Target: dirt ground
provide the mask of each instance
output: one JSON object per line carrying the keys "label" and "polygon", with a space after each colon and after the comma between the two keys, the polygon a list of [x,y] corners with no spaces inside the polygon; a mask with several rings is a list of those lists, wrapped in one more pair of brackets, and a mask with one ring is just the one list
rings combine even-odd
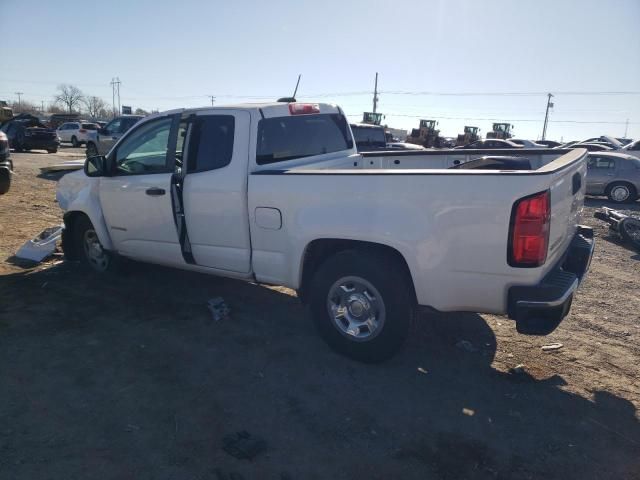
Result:
{"label": "dirt ground", "polygon": [[[570,316],[548,337],[518,336],[510,319],[486,315],[456,314],[422,316],[401,354],[383,365],[361,365],[332,353],[315,333],[307,313],[290,291],[133,263],[116,277],[89,276],[57,257],[37,267],[26,267],[12,257],[21,243],[62,218],[54,199],[56,180],[41,176],[38,167],[82,154],[81,150],[63,149],[57,156],[43,153],[13,154],[16,172],[11,190],[0,201],[0,479],[345,479],[640,479],[640,298],[638,294],[640,255],[620,244],[591,215],[605,201],[588,200],[583,222],[596,226],[597,246],[589,276],[576,297]],[[250,461],[236,459],[221,449],[224,435],[245,430],[267,441],[267,450]],[[215,323],[205,305],[208,299],[221,295],[232,309],[231,317]],[[544,353],[540,346],[561,341],[563,349]],[[455,347],[461,339],[472,343],[474,352]],[[517,364],[524,364],[525,374],[508,373]],[[640,203],[626,208],[638,212]]]}

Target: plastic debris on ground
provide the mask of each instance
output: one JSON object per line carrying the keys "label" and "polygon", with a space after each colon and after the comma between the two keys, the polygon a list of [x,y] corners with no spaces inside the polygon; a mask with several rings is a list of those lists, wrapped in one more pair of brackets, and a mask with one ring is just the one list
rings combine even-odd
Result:
{"label": "plastic debris on ground", "polygon": [[564,346],[563,345],[562,343],[553,343],[551,344],[542,346],[541,349],[544,351],[552,351],[560,349]]}
{"label": "plastic debris on ground", "polygon": [[63,226],[48,227],[34,238],[28,241],[20,248],[16,254],[16,257],[36,262],[40,262],[49,256],[53,254],[56,248],[56,244],[62,234]]}
{"label": "plastic debris on ground", "polygon": [[74,160],[70,161],[67,161],[56,164],[43,167],[40,168],[41,172],[46,173],[80,170],[84,168],[85,160]]}
{"label": "plastic debris on ground", "polygon": [[208,307],[211,312],[213,316],[214,321],[218,321],[224,319],[228,317],[230,313],[230,309],[229,308],[222,297],[216,297],[208,300]]}
{"label": "plastic debris on ground", "polygon": [[259,454],[266,450],[267,446],[266,441],[260,437],[256,437],[245,431],[241,431],[225,436],[223,440],[223,450],[234,457],[241,459],[252,459]]}

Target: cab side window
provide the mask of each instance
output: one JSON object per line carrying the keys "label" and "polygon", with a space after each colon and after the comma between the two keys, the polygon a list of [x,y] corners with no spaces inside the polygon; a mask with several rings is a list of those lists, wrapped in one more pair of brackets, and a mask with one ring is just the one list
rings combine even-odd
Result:
{"label": "cab side window", "polygon": [[188,154],[187,171],[192,173],[218,169],[227,166],[231,161],[233,154],[235,123],[235,118],[230,115],[209,115],[196,117],[191,126]]}

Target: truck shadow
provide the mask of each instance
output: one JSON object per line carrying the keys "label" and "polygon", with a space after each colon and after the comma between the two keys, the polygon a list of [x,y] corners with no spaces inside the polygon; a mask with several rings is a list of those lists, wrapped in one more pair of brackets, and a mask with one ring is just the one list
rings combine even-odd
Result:
{"label": "truck shadow", "polygon": [[[632,478],[640,469],[640,426],[632,402],[594,387],[592,400],[563,390],[567,382],[558,374],[536,371],[514,375],[493,368],[497,339],[485,320],[476,314],[438,314],[422,318],[414,327],[405,349],[394,359],[379,365],[361,365],[331,352],[317,336],[305,310],[289,291],[146,265],[132,265],[120,276],[99,277],[82,273],[73,264],[65,263],[48,268],[0,276],[0,364],[3,368],[0,402],[0,436],[8,478],[73,478],[86,471],[113,478],[194,477],[218,468],[236,471],[248,478],[280,478],[284,471],[293,478],[512,478]],[[223,435],[245,429],[268,440],[269,452],[250,463],[241,463],[220,450]],[[214,322],[205,304],[211,297],[222,297],[231,309],[230,316]]]}

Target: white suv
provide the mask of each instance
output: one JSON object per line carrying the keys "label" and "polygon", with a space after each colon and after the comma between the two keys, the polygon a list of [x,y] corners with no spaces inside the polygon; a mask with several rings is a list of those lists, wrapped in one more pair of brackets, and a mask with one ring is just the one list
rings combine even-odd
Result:
{"label": "white suv", "polygon": [[98,124],[86,122],[68,122],[61,125],[56,131],[61,142],[70,142],[74,148],[84,144],[86,144],[90,133],[95,131],[99,128]]}

